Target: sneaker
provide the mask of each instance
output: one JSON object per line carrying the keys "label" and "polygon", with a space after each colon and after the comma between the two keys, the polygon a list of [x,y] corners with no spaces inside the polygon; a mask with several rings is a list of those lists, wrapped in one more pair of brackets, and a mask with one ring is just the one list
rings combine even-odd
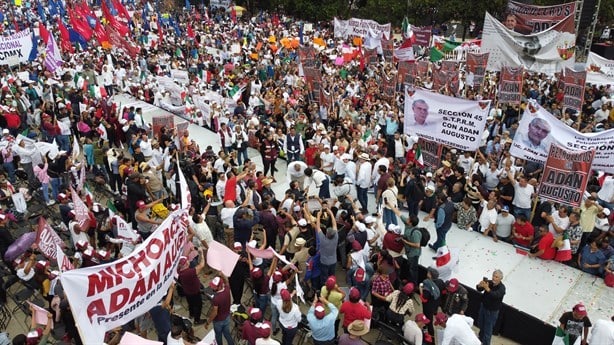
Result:
{"label": "sneaker", "polygon": [[49,200],[46,204],[47,206],[51,206],[56,204],[57,203],[53,200]]}
{"label": "sneaker", "polygon": [[194,321],[193,325],[194,324],[195,326],[202,325],[203,325],[206,321],[203,319],[197,321]]}

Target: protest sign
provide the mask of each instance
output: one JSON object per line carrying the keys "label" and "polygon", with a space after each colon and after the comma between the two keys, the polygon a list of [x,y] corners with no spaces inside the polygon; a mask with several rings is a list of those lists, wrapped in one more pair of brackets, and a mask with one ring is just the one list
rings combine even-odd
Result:
{"label": "protest sign", "polygon": [[593,52],[589,52],[586,63],[587,74],[587,78],[586,82],[591,84],[600,85],[614,85],[614,60],[610,60],[600,56]]}
{"label": "protest sign", "polygon": [[81,232],[86,232],[90,226],[90,222],[89,211],[87,207],[83,201],[79,196],[75,190],[74,190],[71,185],[70,189],[74,206],[75,215],[75,219],[78,223]]}
{"label": "protest sign", "polygon": [[475,101],[456,98],[422,90],[416,90],[410,93],[407,89],[405,92],[404,133],[418,136],[425,139],[466,151],[475,151],[480,145],[480,139],[483,133],[491,101]]}
{"label": "protest sign", "polygon": [[372,20],[364,19],[352,18],[348,20],[339,20],[335,17],[334,22],[334,36],[341,38],[352,37],[356,36],[361,37],[369,37],[391,39],[391,24],[380,24]]}
{"label": "protest sign", "polygon": [[60,275],[60,279],[84,344],[102,344],[105,332],[114,328],[125,324],[148,311],[159,303],[173,281],[187,236],[188,217],[187,210],[177,210],[165,219],[151,235],[129,255],[113,262],[64,272]]}
{"label": "protest sign", "polygon": [[51,329],[55,328],[54,327],[53,322],[53,318],[48,318],[48,313],[49,313],[46,309],[39,306],[29,301],[27,303],[32,307],[34,311],[32,317],[38,325],[42,325],[46,326],[48,322],[51,322]]}
{"label": "protest sign", "polygon": [[210,0],[210,4],[209,2],[211,8],[222,8],[226,9],[231,5],[232,1],[230,0]]}
{"label": "protest sign", "polygon": [[573,150],[588,150],[595,149],[595,156],[593,162],[593,169],[610,173],[614,173],[614,129],[600,132],[586,133],[580,133],[555,117],[534,101],[531,101],[525,110],[520,122],[510,150],[513,156],[528,160],[545,163],[552,143],[556,143],[560,146]]}
{"label": "protest sign", "polygon": [[430,46],[431,35],[432,31],[432,27],[429,26],[425,27],[413,27],[412,25],[412,30],[414,34],[415,40],[415,44],[418,45],[426,47]]}
{"label": "protest sign", "polygon": [[539,188],[538,195],[542,198],[558,202],[575,207],[579,207],[583,199],[584,192],[586,189],[593,159],[595,154],[595,150],[570,151],[556,144],[552,144],[547,158]]}
{"label": "protest sign", "polygon": [[489,14],[486,13],[483,32],[481,51],[490,53],[487,68],[491,71],[499,71],[503,66],[514,67],[524,66],[529,71],[551,75],[566,67],[572,67],[575,62],[575,45],[576,39],[574,19],[573,14],[543,32],[529,35],[525,35],[511,31]]}
{"label": "protest sign", "polygon": [[514,31],[524,34],[528,34],[541,32],[555,25],[566,18],[566,17],[575,13],[576,7],[576,2],[572,2],[548,6],[540,6],[527,4],[509,0],[507,8],[509,13],[515,15],[516,23],[514,27]]}
{"label": "protest sign", "polygon": [[523,77],[523,67],[515,68],[503,66],[501,72],[501,79],[499,91],[499,103],[520,104],[522,99]]}
{"label": "protest sign", "polygon": [[15,65],[20,63],[24,63],[29,61],[30,54],[33,48],[32,34],[29,28],[26,29],[9,36],[0,36],[0,65]]}
{"label": "protest sign", "polygon": [[419,138],[418,142],[421,152],[423,162],[426,167],[438,168],[440,165],[440,159],[442,152],[443,145],[433,141],[427,140],[423,138]]}
{"label": "protest sign", "polygon": [[66,246],[64,242],[55,231],[47,222],[42,215],[39,219],[37,232],[36,243],[41,253],[46,257],[51,260],[56,260],[57,256],[57,245],[61,248],[65,248]]}
{"label": "protest sign", "polygon": [[467,73],[472,76],[473,80],[472,84],[473,88],[480,89],[482,86],[486,72],[486,68],[488,60],[489,53],[476,53],[468,52],[466,61],[467,67]]}
{"label": "protest sign", "polygon": [[170,74],[171,72],[171,78],[182,85],[188,85],[190,80],[189,79],[189,75],[188,71],[185,70],[171,69]]}
{"label": "protest sign", "polygon": [[153,115],[152,118],[152,128],[154,137],[158,138],[160,133],[161,128],[165,128],[170,129],[174,127],[174,116],[170,114],[160,114],[158,115]]}
{"label": "protest sign", "polygon": [[229,276],[231,275],[240,257],[239,255],[230,249],[226,246],[216,241],[212,241],[209,245],[207,252],[207,265],[217,270],[221,271],[224,275]]}
{"label": "protest sign", "polygon": [[56,245],[56,252],[57,256],[56,257],[57,265],[59,269],[60,272],[62,272],[74,269],[74,267],[69,257],[65,255],[62,248],[58,245]]}
{"label": "protest sign", "polygon": [[584,101],[584,92],[586,81],[586,71],[575,71],[566,67],[564,78],[564,88],[563,109],[565,110],[568,108],[576,110],[577,112],[581,112]]}
{"label": "protest sign", "polygon": [[384,58],[385,62],[392,62],[393,58],[394,48],[393,44],[393,40],[391,38],[390,40],[382,39],[381,41],[381,45]]}

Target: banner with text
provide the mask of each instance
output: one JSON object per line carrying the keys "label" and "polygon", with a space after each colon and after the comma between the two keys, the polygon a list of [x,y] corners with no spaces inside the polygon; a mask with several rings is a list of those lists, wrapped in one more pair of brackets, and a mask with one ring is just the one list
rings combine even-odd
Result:
{"label": "banner with text", "polygon": [[474,53],[468,52],[466,61],[467,67],[467,72],[468,74],[467,79],[468,81],[471,77],[473,82],[472,84],[473,88],[477,89],[481,89],[484,79],[486,72],[486,65],[487,67],[489,53]]}
{"label": "banner with text", "polygon": [[440,165],[440,160],[442,152],[443,145],[437,143],[437,142],[426,140],[420,137],[418,142],[421,149],[422,158],[425,166],[435,168],[433,169],[438,169]]}
{"label": "banner with text", "polygon": [[122,325],[145,313],[158,304],[167,291],[174,278],[187,236],[188,214],[184,209],[174,212],[162,222],[147,240],[140,245],[128,256],[113,262],[64,272],[60,278],[84,344],[102,344],[105,332]]}
{"label": "banner with text", "polygon": [[24,63],[29,61],[30,54],[33,48],[32,38],[32,34],[29,28],[28,28],[19,32],[9,36],[0,36],[0,65],[16,65],[20,63]]}
{"label": "banner with text", "polygon": [[491,71],[499,71],[503,66],[516,67],[523,66],[530,71],[551,75],[567,67],[573,67],[575,60],[575,44],[576,40],[574,19],[572,14],[544,32],[527,35],[511,31],[488,13],[485,14],[481,51],[490,53],[487,68]]}
{"label": "banner with text", "polygon": [[570,151],[556,144],[552,144],[549,153],[544,169],[538,192],[539,197],[577,207],[581,204],[586,189],[593,160],[595,153],[595,149],[579,151]]}
{"label": "banner with text", "polygon": [[512,155],[523,159],[545,163],[547,159],[552,142],[571,150],[595,150],[595,156],[592,169],[599,170],[614,174],[614,129],[601,132],[589,133],[581,133],[566,125],[535,102],[531,101],[528,105],[522,117],[510,149]]}
{"label": "banner with text", "polygon": [[412,30],[414,34],[415,40],[415,44],[418,45],[426,47],[430,46],[431,36],[432,32],[432,28],[431,26],[423,27],[413,27],[412,25]]}
{"label": "banner with text", "polygon": [[587,83],[598,85],[614,85],[614,60],[610,60],[600,56],[593,52],[589,52],[586,63],[587,75]]}
{"label": "banner with text", "polygon": [[569,108],[574,109],[579,112],[581,112],[584,99],[584,91],[586,83],[586,71],[575,71],[566,67],[564,78],[564,88],[563,109]]}
{"label": "banner with text", "polygon": [[64,242],[55,231],[47,222],[42,216],[39,219],[37,232],[36,243],[41,253],[50,260],[56,261],[57,255],[57,245],[61,248],[65,248],[66,246]]}
{"label": "banner with text", "polygon": [[555,25],[569,16],[575,14],[576,2],[572,2],[549,6],[541,6],[531,5],[514,1],[509,1],[507,8],[509,13],[515,15],[515,22],[514,31],[524,34],[528,34],[542,32]]}
{"label": "banner with text", "polygon": [[355,37],[353,36],[391,39],[391,24],[380,24],[372,20],[364,19],[352,18],[348,20],[340,20],[336,18],[334,20],[334,36],[340,38]]}
{"label": "banner with text", "polygon": [[422,138],[462,150],[471,151],[478,149],[490,107],[490,101],[475,101],[451,97],[423,90],[410,91],[406,90],[405,95],[404,124],[404,134],[417,135]]}
{"label": "banner with text", "polygon": [[507,67],[503,67],[501,71],[501,80],[498,99],[499,103],[520,104],[522,97],[523,75],[523,67],[515,68]]}

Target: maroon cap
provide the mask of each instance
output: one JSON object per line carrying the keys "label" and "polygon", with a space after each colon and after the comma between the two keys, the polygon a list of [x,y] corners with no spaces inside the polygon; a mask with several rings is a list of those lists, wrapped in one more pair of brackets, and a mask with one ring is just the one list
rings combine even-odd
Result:
{"label": "maroon cap", "polygon": [[136,207],[139,209],[147,205],[146,204],[144,201],[140,200],[136,202]]}
{"label": "maroon cap", "polygon": [[273,280],[276,284],[277,283],[281,282],[283,278],[283,274],[279,271],[275,271],[273,275]]}
{"label": "maroon cap", "polygon": [[417,314],[415,318],[415,322],[420,322],[425,324],[429,324],[430,322],[430,320],[425,314],[421,313],[419,314]]}
{"label": "maroon cap", "polygon": [[258,267],[256,267],[251,270],[251,275],[253,279],[257,279],[261,278],[263,274],[262,270]]}
{"label": "maroon cap", "polygon": [[352,287],[349,292],[349,297],[353,299],[360,298],[360,292],[357,288],[353,287]]}
{"label": "maroon cap", "polygon": [[326,314],[325,309],[322,303],[317,303],[314,310],[314,315],[317,317],[315,318],[322,319]]}
{"label": "maroon cap", "polygon": [[262,311],[258,308],[253,308],[253,307],[249,309],[250,320],[251,319],[255,321],[258,321],[262,319]]}
{"label": "maroon cap", "polygon": [[435,320],[434,325],[440,325],[446,323],[448,318],[446,314],[442,312],[440,312],[435,315]]}
{"label": "maroon cap", "polygon": [[404,286],[402,290],[404,294],[409,295],[414,291],[414,285],[411,281]]}
{"label": "maroon cap", "polygon": [[290,301],[292,296],[291,297],[291,293],[286,289],[282,289],[280,293],[281,297],[283,301]]}
{"label": "maroon cap", "polygon": [[352,243],[352,249],[356,251],[358,251],[362,250],[362,247],[360,243],[356,240],[355,239]]}
{"label": "maroon cap", "polygon": [[579,315],[580,316],[585,316],[587,315],[587,311],[585,306],[581,303],[577,303],[573,308],[573,312]]}
{"label": "maroon cap", "polygon": [[453,293],[457,291],[459,286],[459,282],[456,278],[452,278],[448,283],[447,288],[448,291]]}
{"label": "maroon cap", "polygon": [[334,276],[329,276],[327,280],[326,281],[325,285],[328,291],[330,291],[335,288],[336,284],[336,277]]}

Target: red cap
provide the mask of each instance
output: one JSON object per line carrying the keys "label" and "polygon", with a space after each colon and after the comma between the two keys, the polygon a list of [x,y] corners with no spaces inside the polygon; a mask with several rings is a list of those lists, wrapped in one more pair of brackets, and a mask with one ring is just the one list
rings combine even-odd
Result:
{"label": "red cap", "polygon": [[286,289],[282,289],[280,293],[281,297],[283,301],[290,301],[292,296],[291,297],[291,293]]}
{"label": "red cap", "polygon": [[355,272],[354,275],[356,282],[357,282],[361,283],[365,281],[365,277],[366,273],[363,267],[358,267]]}
{"label": "red cap", "polygon": [[448,291],[453,292],[453,293],[457,291],[459,286],[459,282],[456,278],[452,278],[448,283],[447,288]]}
{"label": "red cap", "polygon": [[355,239],[352,243],[352,249],[356,251],[358,251],[362,250],[362,247],[360,243],[356,240]]}
{"label": "red cap", "polygon": [[263,274],[262,270],[258,267],[256,267],[251,270],[251,275],[253,279],[257,279],[261,278]]}
{"label": "red cap", "polygon": [[276,283],[278,283],[282,281],[283,277],[282,273],[279,271],[275,271],[273,275],[273,281]]}
{"label": "red cap", "polygon": [[429,324],[430,323],[430,319],[426,317],[426,315],[422,313],[418,314],[417,314],[415,318],[415,322],[420,322],[425,324]]}
{"label": "red cap", "polygon": [[352,287],[349,292],[349,297],[353,299],[361,298],[360,297],[361,295],[359,290],[357,288],[353,287]]}
{"label": "red cap", "polygon": [[315,318],[322,319],[326,314],[325,309],[322,303],[317,303],[314,310],[314,315],[317,317]]}
{"label": "red cap", "polygon": [[325,285],[328,291],[329,291],[335,288],[336,284],[336,277],[334,276],[329,276],[327,280],[326,281]]}
{"label": "red cap", "polygon": [[573,312],[581,316],[585,316],[587,315],[587,311],[585,306],[581,303],[577,303],[573,308]]}
{"label": "red cap", "polygon": [[146,204],[144,201],[140,200],[136,202],[136,207],[139,209],[147,205]]}
{"label": "red cap", "polygon": [[411,281],[404,286],[402,290],[404,294],[409,295],[414,291],[414,285]]}
{"label": "red cap", "polygon": [[440,325],[446,322],[447,322],[448,317],[447,316],[445,313],[440,312],[435,315],[435,320],[434,325]]}
{"label": "red cap", "polygon": [[253,321],[258,321],[262,319],[262,311],[258,308],[250,308],[249,311],[250,319],[255,320]]}
{"label": "red cap", "polygon": [[263,321],[265,322],[258,323],[254,326],[260,330],[260,332],[259,332],[262,337],[267,338],[271,336],[271,325],[269,321]]}
{"label": "red cap", "polygon": [[222,283],[222,281],[220,277],[215,277],[209,284],[210,287],[214,289],[218,289]]}

